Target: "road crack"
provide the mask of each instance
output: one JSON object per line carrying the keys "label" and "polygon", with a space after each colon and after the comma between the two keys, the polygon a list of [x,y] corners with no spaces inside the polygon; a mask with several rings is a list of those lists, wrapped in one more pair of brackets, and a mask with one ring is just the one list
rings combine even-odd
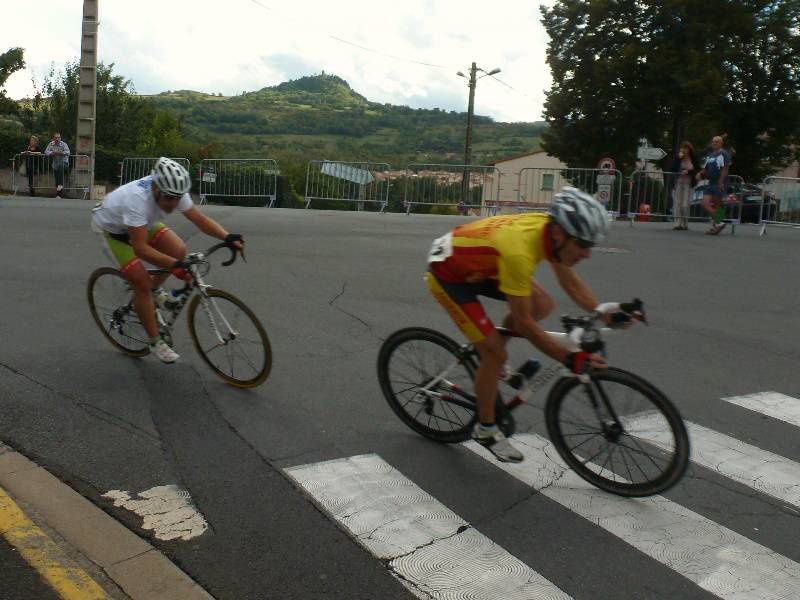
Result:
{"label": "road crack", "polygon": [[57,389],[25,373],[14,368],[6,363],[0,362],[0,367],[4,368],[18,376],[51,393],[58,397],[68,401],[94,419],[101,421],[107,424],[120,429],[130,434],[141,438],[157,446],[161,447],[161,440],[157,437],[144,430],[130,422],[115,415],[102,408],[81,400],[71,395]]}

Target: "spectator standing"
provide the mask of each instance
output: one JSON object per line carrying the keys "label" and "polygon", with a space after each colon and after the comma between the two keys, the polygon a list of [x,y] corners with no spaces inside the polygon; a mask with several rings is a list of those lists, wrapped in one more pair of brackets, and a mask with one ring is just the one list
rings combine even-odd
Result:
{"label": "spectator standing", "polygon": [[673,192],[673,213],[676,223],[672,230],[688,230],[689,203],[693,193],[695,177],[697,170],[697,162],[694,149],[691,143],[685,140],[680,144],[678,153],[669,171],[676,174]]}
{"label": "spectator standing", "polygon": [[37,136],[31,134],[27,147],[22,153],[24,156],[24,162],[29,188],[29,195],[35,196],[35,192],[33,183],[34,174],[38,171],[39,161],[34,157],[42,155],[39,146],[39,141]]}
{"label": "spectator standing", "polygon": [[703,193],[702,206],[709,215],[711,220],[711,227],[705,232],[710,235],[718,235],[726,225],[717,212],[722,203],[722,199],[726,189],[726,180],[729,173],[731,161],[730,155],[723,147],[723,137],[714,135],[711,142],[712,152],[706,157],[703,169],[696,176],[697,180],[708,179],[708,184]]}
{"label": "spectator standing", "polygon": [[52,157],[52,167],[54,175],[56,187],[56,197],[60,197],[63,186],[65,175],[68,169],[70,150],[68,145],[61,140],[61,133],[55,132],[51,141],[45,149],[45,155]]}

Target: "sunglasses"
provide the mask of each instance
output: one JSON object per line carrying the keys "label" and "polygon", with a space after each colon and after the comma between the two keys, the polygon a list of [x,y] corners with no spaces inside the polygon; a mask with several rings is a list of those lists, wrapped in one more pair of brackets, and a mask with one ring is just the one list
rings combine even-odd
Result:
{"label": "sunglasses", "polygon": [[578,246],[583,249],[590,249],[595,246],[595,242],[588,241],[574,237],[571,237],[572,241]]}

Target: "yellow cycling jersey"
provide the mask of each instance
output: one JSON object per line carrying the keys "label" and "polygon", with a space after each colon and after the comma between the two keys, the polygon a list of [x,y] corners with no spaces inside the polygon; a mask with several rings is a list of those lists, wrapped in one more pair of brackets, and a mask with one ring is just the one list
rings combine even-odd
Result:
{"label": "yellow cycling jersey", "polygon": [[550,220],[549,215],[542,213],[526,213],[517,215],[504,215],[482,219],[457,227],[450,233],[436,240],[429,256],[432,270],[440,280],[449,283],[477,283],[491,278],[498,281],[500,292],[516,296],[527,296],[531,294],[531,278],[539,262],[546,258],[546,227]]}

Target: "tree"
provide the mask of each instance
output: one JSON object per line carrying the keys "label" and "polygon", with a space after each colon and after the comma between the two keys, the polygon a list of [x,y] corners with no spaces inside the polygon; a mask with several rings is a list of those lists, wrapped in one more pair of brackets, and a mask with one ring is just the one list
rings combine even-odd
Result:
{"label": "tree", "polygon": [[545,117],[551,127],[543,135],[543,147],[573,167],[594,164],[602,154],[610,153],[621,162],[632,163],[638,139],[642,136],[661,146],[674,149],[684,137],[702,148],[714,134],[727,133],[727,145],[736,148],[735,172],[755,179],[785,164],[792,155],[792,146],[800,137],[800,79],[795,75],[800,56],[800,4],[795,0],[715,0],[699,3],[689,0],[560,0],[551,8],[542,7],[542,21],[550,36],[547,54],[554,82],[545,103]]}
{"label": "tree", "polygon": [[10,76],[17,71],[25,67],[24,56],[24,52],[22,48],[16,47],[8,50],[0,55],[0,114],[5,113],[15,113],[17,109],[15,102],[6,96],[6,90],[2,89]]}
{"label": "tree", "polygon": [[[177,118],[171,110],[157,108],[144,98],[137,96],[132,82],[121,75],[114,73],[114,63],[106,65],[101,63],[97,65],[96,128],[97,144],[109,149],[133,151],[164,148],[174,151],[180,140],[180,129]],[[74,139],[77,125],[77,105],[79,82],[79,63],[71,60],[57,74],[54,65],[31,101],[22,103],[21,116],[24,124],[32,131],[60,131],[64,139]]]}

